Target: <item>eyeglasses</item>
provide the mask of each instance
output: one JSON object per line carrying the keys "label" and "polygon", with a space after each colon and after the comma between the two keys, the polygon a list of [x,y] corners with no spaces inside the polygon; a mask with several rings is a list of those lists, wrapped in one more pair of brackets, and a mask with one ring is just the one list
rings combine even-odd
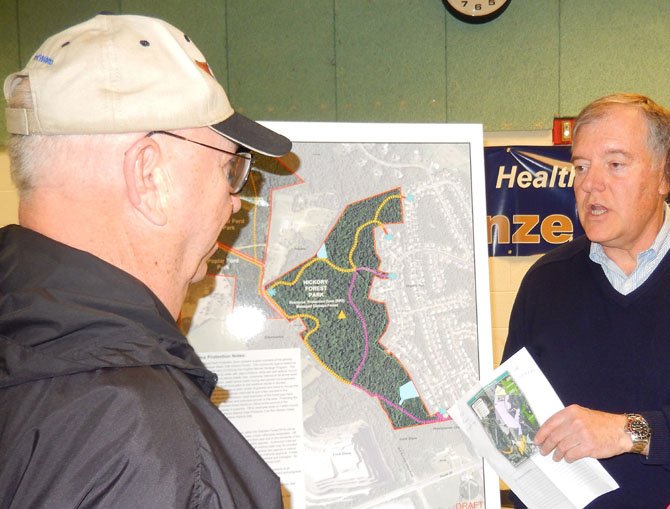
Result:
{"label": "eyeglasses", "polygon": [[235,153],[218,148],[213,146],[189,139],[171,132],[165,131],[151,131],[145,137],[149,137],[155,134],[161,134],[189,142],[227,154],[234,156],[234,159],[229,160],[227,166],[228,166],[227,177],[231,190],[231,194],[237,194],[241,192],[245,185],[248,179],[253,161],[253,157],[252,153],[245,151],[240,151]]}

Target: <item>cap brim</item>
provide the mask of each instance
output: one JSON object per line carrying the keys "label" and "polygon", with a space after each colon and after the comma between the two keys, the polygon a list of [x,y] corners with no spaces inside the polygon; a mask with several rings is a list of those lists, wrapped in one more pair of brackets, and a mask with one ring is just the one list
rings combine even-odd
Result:
{"label": "cap brim", "polygon": [[209,127],[223,136],[240,145],[265,155],[274,156],[281,156],[291,151],[292,143],[289,139],[236,112],[227,119]]}

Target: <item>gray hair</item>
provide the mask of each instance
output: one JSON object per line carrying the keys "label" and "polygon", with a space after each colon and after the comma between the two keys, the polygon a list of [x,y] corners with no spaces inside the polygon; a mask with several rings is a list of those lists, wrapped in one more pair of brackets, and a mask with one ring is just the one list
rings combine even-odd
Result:
{"label": "gray hair", "polygon": [[[60,147],[62,137],[58,136],[38,135],[13,135],[9,138],[8,151],[10,163],[10,173],[13,183],[21,194],[25,194],[35,187],[39,174],[39,169],[47,167],[48,162]],[[33,104],[29,80],[27,77],[23,77],[18,85],[14,88],[11,96],[6,99],[9,108],[32,108]]]}
{"label": "gray hair", "polygon": [[670,183],[670,110],[657,103],[644,95],[628,93],[618,93],[603,97],[594,101],[582,109],[575,121],[573,132],[573,140],[581,127],[594,121],[601,119],[609,114],[612,106],[619,105],[627,105],[637,107],[645,117],[648,129],[647,144],[657,162],[665,162],[664,174],[666,179]]}
{"label": "gray hair", "polygon": [[[25,196],[39,184],[43,174],[51,169],[56,161],[61,161],[71,153],[73,148],[82,144],[100,151],[104,145],[111,147],[110,143],[118,142],[129,134],[85,134],[45,135],[41,134],[21,135],[14,134],[10,138],[8,145],[8,150],[10,165],[10,172],[12,180],[21,195]],[[30,85],[28,77],[22,77],[20,82],[12,90],[12,94],[7,100],[8,106],[12,108],[33,108],[33,103]],[[96,164],[98,155],[91,155],[89,160],[78,159],[71,164]]]}

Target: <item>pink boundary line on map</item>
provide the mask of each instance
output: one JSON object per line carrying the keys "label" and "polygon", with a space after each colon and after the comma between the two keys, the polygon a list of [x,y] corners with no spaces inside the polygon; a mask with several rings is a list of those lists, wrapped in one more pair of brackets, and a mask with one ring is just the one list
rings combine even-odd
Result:
{"label": "pink boundary line on map", "polygon": [[421,424],[426,424],[445,421],[448,420],[440,414],[437,418],[430,420],[422,420],[380,394],[376,394],[369,391],[360,385],[354,384],[367,359],[369,352],[369,337],[366,323],[362,314],[353,301],[352,293],[359,269],[360,270],[368,271],[381,278],[388,278],[386,274],[367,268],[357,268],[354,272],[349,286],[348,295],[349,303],[356,313],[359,318],[363,328],[365,343],[364,352],[362,358],[356,371],[352,377],[351,385],[360,389],[370,396],[379,399],[391,407],[401,412],[414,421]]}

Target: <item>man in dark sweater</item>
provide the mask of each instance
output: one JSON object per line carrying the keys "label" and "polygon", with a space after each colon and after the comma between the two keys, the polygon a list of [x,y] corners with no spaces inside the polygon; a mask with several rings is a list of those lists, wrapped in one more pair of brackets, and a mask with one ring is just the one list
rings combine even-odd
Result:
{"label": "man in dark sweater", "polygon": [[641,95],[619,94],[598,99],[583,110],[575,121],[572,155],[575,172],[574,189],[580,221],[587,234],[551,252],[534,264],[525,276],[513,307],[503,359],[525,346],[556,389],[566,407],[544,422],[535,439],[543,455],[552,454],[555,461],[575,461],[584,457],[598,458],[621,487],[593,501],[588,508],[666,508],[670,502],[670,302],[670,213],[665,201],[669,190],[670,111]]}
{"label": "man in dark sweater", "polygon": [[20,194],[19,224],[0,229],[0,508],[281,508],[280,479],[209,400],[216,382],[175,324],[189,284],[205,276],[208,258],[216,251],[219,231],[241,204],[238,196],[251,170],[251,150],[277,156],[290,151],[291,141],[236,113],[200,51],[186,34],[161,20],[139,16],[101,15],[48,38],[24,69],[5,80],[11,172]]}

